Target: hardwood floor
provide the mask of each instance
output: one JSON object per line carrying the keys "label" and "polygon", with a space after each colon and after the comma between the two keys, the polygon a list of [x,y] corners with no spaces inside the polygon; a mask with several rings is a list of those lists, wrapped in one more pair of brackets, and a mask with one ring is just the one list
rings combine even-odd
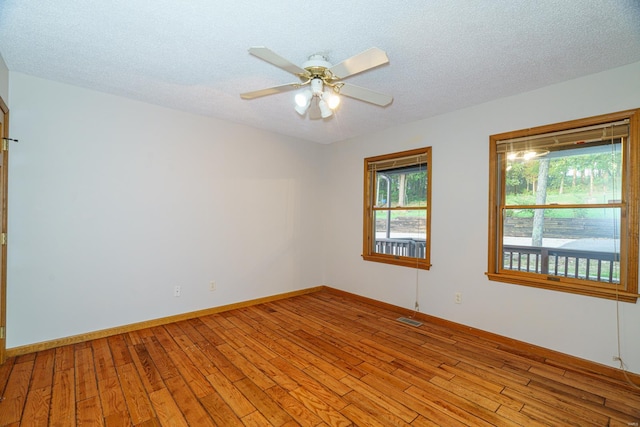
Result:
{"label": "hardwood floor", "polygon": [[225,426],[464,426],[518,425],[637,426],[640,421],[640,393],[623,382],[545,359],[463,331],[426,323],[416,328],[395,320],[408,314],[335,293],[324,291],[305,295],[11,358],[0,369],[0,425],[5,426]]}

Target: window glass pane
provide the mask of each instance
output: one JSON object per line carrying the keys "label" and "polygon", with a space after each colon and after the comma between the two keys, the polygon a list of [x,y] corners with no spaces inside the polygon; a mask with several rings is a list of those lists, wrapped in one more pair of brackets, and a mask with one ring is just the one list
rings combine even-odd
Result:
{"label": "window glass pane", "polygon": [[621,210],[617,208],[566,208],[544,209],[507,209],[503,211],[502,269],[532,272],[552,276],[576,278],[616,284],[620,281],[619,247]]}
{"label": "window glass pane", "polygon": [[636,302],[638,298],[639,219],[640,169],[639,123],[640,109],[637,109],[490,135],[489,244],[487,277],[491,280],[627,302]]}
{"label": "window glass pane", "polygon": [[619,201],[621,197],[621,172],[622,160],[620,139],[614,143],[603,145],[586,145],[582,147],[548,152],[544,156],[527,158],[526,154],[515,157],[507,152],[506,156],[507,164],[505,178],[506,205],[576,204],[605,204]]}
{"label": "window glass pane", "polygon": [[417,165],[415,166],[378,171],[375,178],[377,187],[375,207],[422,207],[426,206],[426,196],[427,174],[426,165]]}
{"label": "window glass pane", "polygon": [[427,211],[422,209],[416,210],[378,210],[375,214],[376,219],[374,225],[375,239],[374,252],[384,254],[421,258],[425,259],[426,229],[426,219]]}

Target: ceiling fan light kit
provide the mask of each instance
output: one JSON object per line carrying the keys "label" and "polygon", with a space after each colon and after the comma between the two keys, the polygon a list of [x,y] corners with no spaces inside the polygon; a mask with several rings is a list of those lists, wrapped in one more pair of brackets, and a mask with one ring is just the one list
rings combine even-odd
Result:
{"label": "ceiling fan light kit", "polygon": [[343,79],[390,62],[385,52],[377,48],[371,48],[344,61],[334,66],[329,62],[325,56],[319,54],[311,55],[308,60],[299,67],[265,47],[251,47],[248,52],[298,77],[301,81],[240,94],[242,99],[249,99],[304,88],[296,94],[294,108],[297,113],[304,116],[308,112],[309,118],[314,119],[331,117],[334,111],[340,104],[339,94],[383,107],[391,103],[393,98],[387,95],[343,82]]}
{"label": "ceiling fan light kit", "polygon": [[[296,94],[295,98],[295,110],[301,115],[305,115],[312,102],[317,102],[322,118],[327,118],[332,115],[332,111],[336,109],[340,103],[340,97],[330,89],[324,90],[323,85],[324,87],[323,81],[319,78],[313,78],[310,83],[311,88],[306,88]],[[317,101],[313,99],[317,97]]]}

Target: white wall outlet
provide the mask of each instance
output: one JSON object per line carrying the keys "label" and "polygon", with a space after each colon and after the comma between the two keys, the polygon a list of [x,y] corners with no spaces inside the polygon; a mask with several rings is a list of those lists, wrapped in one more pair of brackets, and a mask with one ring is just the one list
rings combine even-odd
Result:
{"label": "white wall outlet", "polygon": [[214,281],[210,281],[209,288],[210,291],[212,292],[216,290],[216,282]]}
{"label": "white wall outlet", "polygon": [[181,285],[180,287],[179,285],[174,287],[174,297],[180,297],[181,295]]}
{"label": "white wall outlet", "polygon": [[456,292],[455,295],[454,299],[456,304],[461,304],[462,302],[462,293],[460,292]]}

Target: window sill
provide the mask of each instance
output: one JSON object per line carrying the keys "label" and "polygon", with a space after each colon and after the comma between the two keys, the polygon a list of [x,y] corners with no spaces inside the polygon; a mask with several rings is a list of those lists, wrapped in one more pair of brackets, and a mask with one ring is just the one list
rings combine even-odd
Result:
{"label": "window sill", "polygon": [[424,260],[413,258],[389,255],[375,254],[377,255],[362,255],[362,258],[366,261],[370,261],[383,263],[396,265],[405,267],[422,269],[425,270],[430,270],[431,264]]}
{"label": "window sill", "polygon": [[512,284],[521,285],[583,295],[621,301],[621,302],[636,303],[640,295],[630,292],[612,289],[608,289],[560,280],[554,281],[501,273],[485,273],[489,280]]}

